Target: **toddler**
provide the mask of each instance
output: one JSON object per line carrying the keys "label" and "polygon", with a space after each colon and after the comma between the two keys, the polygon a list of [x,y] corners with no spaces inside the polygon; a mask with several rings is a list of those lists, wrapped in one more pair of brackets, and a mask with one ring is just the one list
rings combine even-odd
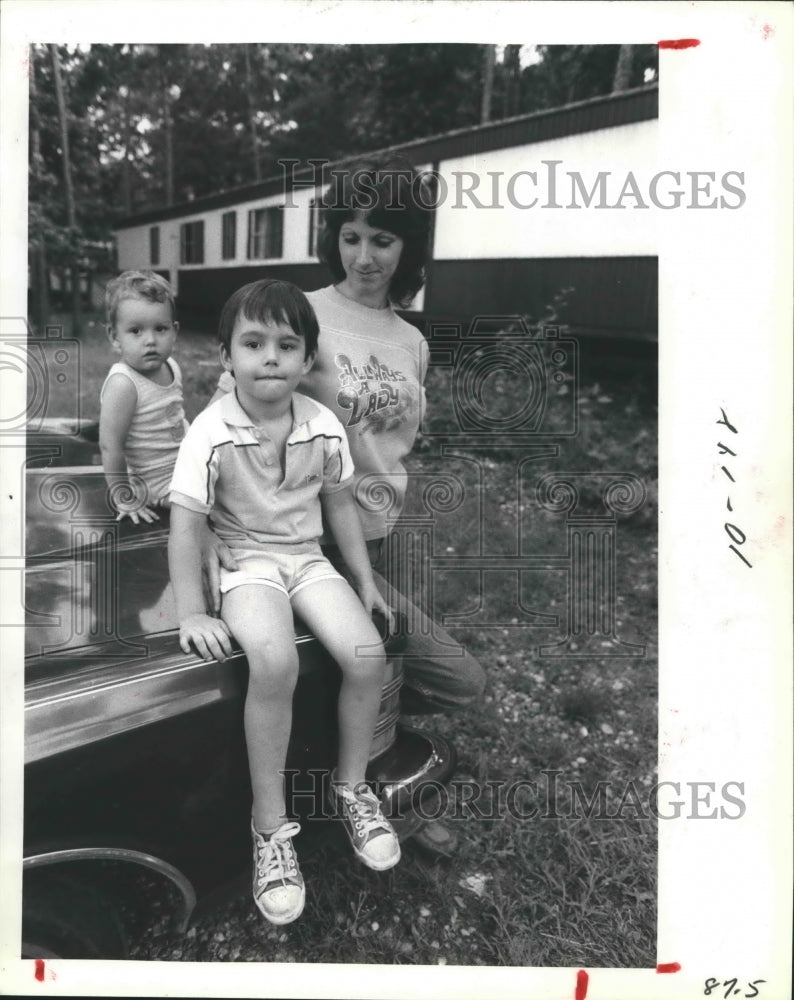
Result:
{"label": "toddler", "polygon": [[107,333],[113,348],[120,358],[111,368],[101,390],[99,438],[104,473],[109,486],[111,502],[118,513],[118,519],[128,516],[136,523],[157,521],[156,507],[168,505],[168,489],[180,443],[188,426],[184,415],[181,374],[178,365],[171,357],[178,330],[173,292],[168,282],[153,272],[127,271],[111,281],[106,288]]}

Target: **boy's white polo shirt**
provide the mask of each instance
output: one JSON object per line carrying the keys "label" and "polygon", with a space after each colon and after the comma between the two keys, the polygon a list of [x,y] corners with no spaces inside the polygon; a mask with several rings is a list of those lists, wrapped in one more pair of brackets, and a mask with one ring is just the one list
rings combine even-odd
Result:
{"label": "boy's white polo shirt", "polygon": [[283,475],[276,448],[264,429],[256,426],[240,405],[235,392],[230,392],[197,416],[181,444],[170,488],[171,502],[209,516],[216,533],[231,547],[294,545],[316,542],[323,530],[319,494],[336,492],[352,484],[353,466],[344,429],[330,409],[299,393],[292,394],[293,427],[286,443]]}

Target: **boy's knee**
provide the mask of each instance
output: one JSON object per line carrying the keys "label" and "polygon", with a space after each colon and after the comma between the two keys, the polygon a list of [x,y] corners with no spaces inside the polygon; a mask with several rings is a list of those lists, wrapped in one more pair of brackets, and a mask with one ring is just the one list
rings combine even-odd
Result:
{"label": "boy's knee", "polygon": [[383,683],[385,675],[387,661],[385,653],[382,648],[376,649],[357,649],[355,656],[351,657],[349,663],[341,671],[352,680],[363,683],[374,682]]}
{"label": "boy's knee", "polygon": [[299,670],[299,659],[295,647],[289,648],[273,643],[266,643],[248,656],[249,670],[249,684],[266,691],[275,689],[294,688],[297,681]]}

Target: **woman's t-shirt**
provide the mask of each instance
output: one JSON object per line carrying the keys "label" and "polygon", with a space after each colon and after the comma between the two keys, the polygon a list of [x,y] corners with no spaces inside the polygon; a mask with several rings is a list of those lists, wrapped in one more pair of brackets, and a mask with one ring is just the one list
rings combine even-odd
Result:
{"label": "woman's t-shirt", "polygon": [[[424,383],[428,362],[428,349],[422,334],[388,308],[377,311],[348,299],[331,286],[306,294],[317,315],[320,328],[317,357],[312,368],[300,384],[300,391],[329,407],[345,428],[355,469],[354,492],[359,507],[365,539],[383,538],[402,510],[408,479],[402,462],[412,448],[425,409]],[[218,387],[227,392],[234,386],[233,379],[224,372]]]}

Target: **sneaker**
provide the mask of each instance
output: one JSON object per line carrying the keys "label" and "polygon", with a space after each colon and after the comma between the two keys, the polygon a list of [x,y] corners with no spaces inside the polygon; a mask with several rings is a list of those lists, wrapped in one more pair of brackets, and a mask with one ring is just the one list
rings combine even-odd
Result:
{"label": "sneaker", "polygon": [[294,921],[303,911],[305,900],[305,887],[291,839],[301,831],[297,822],[286,822],[270,836],[257,832],[252,823],[252,833],[254,848],[253,898],[256,905],[264,917],[273,924],[284,924]]}
{"label": "sneaker", "polygon": [[343,819],[357,857],[369,868],[378,871],[390,869],[398,863],[401,857],[399,841],[391,825],[382,814],[379,800],[372,790],[363,783],[357,787],[355,792],[332,781],[329,788],[329,801],[336,814]]}

